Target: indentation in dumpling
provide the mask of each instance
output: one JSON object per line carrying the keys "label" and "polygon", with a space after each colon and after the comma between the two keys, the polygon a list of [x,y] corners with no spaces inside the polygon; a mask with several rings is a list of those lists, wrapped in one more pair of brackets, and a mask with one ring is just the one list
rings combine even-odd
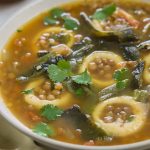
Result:
{"label": "indentation in dumpling", "polygon": [[127,96],[119,96],[121,97],[117,97],[111,98],[103,102],[98,104],[94,110],[92,116],[96,125],[102,128],[108,135],[112,136],[121,137],[129,135],[134,133],[138,131],[144,126],[146,119],[148,110],[148,106],[145,104],[134,100],[133,97]]}

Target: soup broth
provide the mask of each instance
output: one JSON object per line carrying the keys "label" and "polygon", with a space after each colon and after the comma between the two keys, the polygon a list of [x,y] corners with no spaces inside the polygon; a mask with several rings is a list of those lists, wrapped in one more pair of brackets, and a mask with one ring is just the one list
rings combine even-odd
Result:
{"label": "soup broth", "polygon": [[150,134],[149,130],[150,126],[149,100],[150,84],[150,10],[150,6],[148,3],[132,1],[90,0],[82,0],[53,8],[40,14],[24,25],[18,28],[12,36],[2,51],[0,57],[0,84],[1,94],[6,104],[13,114],[23,123],[37,134],[65,142],[76,144],[92,146],[117,145],[132,143],[150,139]]}

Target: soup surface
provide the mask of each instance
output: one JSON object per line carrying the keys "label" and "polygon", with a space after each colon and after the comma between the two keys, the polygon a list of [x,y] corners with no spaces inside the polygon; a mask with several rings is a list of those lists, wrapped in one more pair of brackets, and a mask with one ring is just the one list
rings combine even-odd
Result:
{"label": "soup surface", "polygon": [[23,26],[19,27],[10,39],[2,51],[0,57],[0,82],[1,94],[9,108],[17,118],[37,134],[43,136],[70,143],[92,146],[111,145],[117,145],[137,142],[140,141],[150,139],[150,134],[149,130],[150,126],[149,96],[150,90],[150,9],[150,5],[146,3],[128,1],[94,0],[84,0],[57,7],[42,13]]}

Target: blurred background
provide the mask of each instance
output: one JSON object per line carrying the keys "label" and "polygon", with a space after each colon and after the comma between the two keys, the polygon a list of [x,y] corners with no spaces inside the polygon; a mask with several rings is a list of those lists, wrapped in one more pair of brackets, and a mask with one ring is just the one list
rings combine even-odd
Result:
{"label": "blurred background", "polygon": [[[0,150],[46,150],[41,148],[35,144],[34,143],[31,139],[25,136],[21,133],[19,132],[10,125],[0,116]],[[0,0],[0,27],[13,15],[18,12],[18,10],[22,9],[22,8],[31,3],[36,1],[38,0]],[[2,37],[2,36],[0,37],[1,39]]]}
{"label": "blurred background", "polygon": [[37,1],[35,0],[0,0],[0,26],[6,22],[12,15],[20,9],[21,9],[25,6],[31,3]]}

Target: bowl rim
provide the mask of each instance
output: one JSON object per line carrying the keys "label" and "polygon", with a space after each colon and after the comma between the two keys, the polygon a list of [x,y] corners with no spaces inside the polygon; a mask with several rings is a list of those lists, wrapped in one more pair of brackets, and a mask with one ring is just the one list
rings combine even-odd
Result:
{"label": "bowl rim", "polygon": [[[150,147],[150,140],[146,140],[134,143],[128,144],[119,145],[105,146],[86,146],[82,145],[74,144],[69,143],[60,141],[53,139],[40,136],[36,134],[30,129],[26,126],[18,119],[13,114],[7,107],[1,97],[0,102],[1,106],[0,113],[5,120],[15,127],[15,128],[21,132],[34,140],[38,141],[39,143],[43,143],[48,146],[49,145],[54,148],[68,148],[73,150],[77,149],[84,150],[120,150],[135,149],[144,148],[146,145],[146,148]],[[0,29],[0,36],[3,30],[7,30],[6,28],[8,25],[9,24],[15,20],[24,13],[31,9],[33,6],[33,9],[36,5],[40,6],[41,3],[44,3],[48,0],[36,0],[36,2],[31,2],[33,3],[29,4],[22,9],[21,9],[17,12],[9,19],[4,23]],[[63,4],[67,2],[62,2],[62,4]],[[68,0],[67,4],[70,1]],[[31,20],[33,17],[30,18],[30,19]],[[76,1],[74,0],[73,0],[71,1]],[[40,14],[40,12],[37,13]],[[49,8],[51,8],[50,6]],[[27,20],[26,22],[28,22]],[[5,43],[6,45],[6,42]]]}

